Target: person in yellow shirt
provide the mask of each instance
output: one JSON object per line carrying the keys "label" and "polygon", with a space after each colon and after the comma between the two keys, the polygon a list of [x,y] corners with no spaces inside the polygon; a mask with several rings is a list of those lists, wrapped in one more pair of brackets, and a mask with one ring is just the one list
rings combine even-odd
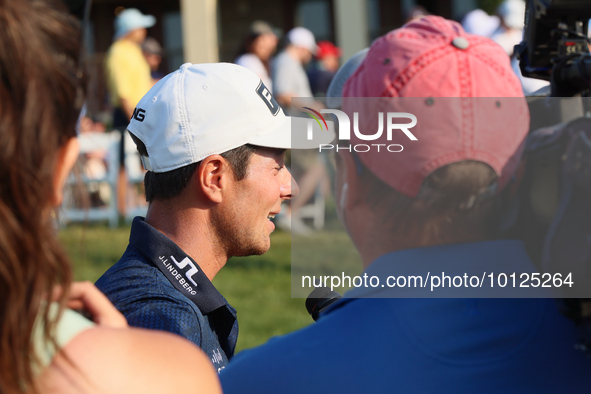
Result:
{"label": "person in yellow shirt", "polygon": [[125,170],[124,161],[125,155],[124,136],[125,130],[133,114],[135,106],[144,95],[152,87],[150,68],[142,53],[141,46],[147,35],[147,28],[152,27],[156,21],[155,16],[142,14],[139,10],[131,8],[124,10],[118,14],[114,22],[115,32],[114,41],[107,53],[105,67],[111,103],[114,109],[113,118],[113,128],[121,131],[120,160],[120,168],[117,185],[117,201],[119,213],[125,216],[126,206],[127,176]]}

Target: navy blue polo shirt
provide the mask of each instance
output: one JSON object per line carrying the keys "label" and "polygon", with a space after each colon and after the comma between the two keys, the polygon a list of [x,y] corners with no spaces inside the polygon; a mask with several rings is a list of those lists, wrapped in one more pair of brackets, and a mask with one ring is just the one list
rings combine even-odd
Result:
{"label": "navy blue polo shirt", "polygon": [[[224,368],[234,352],[238,334],[238,325],[235,311],[213,285],[194,260],[184,252],[172,241],[147,223],[140,217],[136,217],[132,224],[129,244],[121,259],[99,278],[96,285],[126,318],[131,326],[167,331],[183,336],[205,351],[218,371]],[[170,271],[169,279],[159,268]],[[175,285],[171,281],[179,281]]]}

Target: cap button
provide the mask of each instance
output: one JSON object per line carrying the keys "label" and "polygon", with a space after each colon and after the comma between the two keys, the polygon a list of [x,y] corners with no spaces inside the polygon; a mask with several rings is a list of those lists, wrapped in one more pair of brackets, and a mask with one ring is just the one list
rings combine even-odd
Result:
{"label": "cap button", "polygon": [[463,37],[455,37],[452,41],[452,45],[457,48],[462,50],[466,50],[469,46],[469,43],[467,39]]}
{"label": "cap button", "polygon": [[193,64],[189,62],[186,63],[182,64],[180,68],[181,69],[183,70],[191,66]]}

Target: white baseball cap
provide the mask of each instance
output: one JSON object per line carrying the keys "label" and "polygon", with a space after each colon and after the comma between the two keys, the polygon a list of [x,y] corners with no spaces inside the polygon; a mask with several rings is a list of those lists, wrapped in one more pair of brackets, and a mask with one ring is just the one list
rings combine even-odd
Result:
{"label": "white baseball cap", "polygon": [[463,18],[461,23],[466,33],[479,35],[490,38],[500,25],[500,20],[498,16],[487,14],[483,9],[476,9],[469,12]]}
{"label": "white baseball cap", "polygon": [[289,42],[293,45],[305,48],[314,54],[317,52],[318,48],[316,44],[315,37],[311,31],[303,27],[297,27],[290,30],[287,34],[287,38]]}
{"label": "white baseball cap", "polygon": [[154,26],[156,22],[156,18],[151,15],[144,15],[137,9],[131,7],[120,12],[115,19],[114,24],[115,31],[114,40],[122,37],[132,30],[142,28],[148,28]]}
{"label": "white baseball cap", "polygon": [[244,67],[228,63],[197,64],[185,63],[177,70],[158,81],[139,102],[128,126],[128,131],[144,143],[149,157],[141,157],[147,170],[159,173],[166,172],[200,161],[213,154],[219,154],[246,144],[281,149],[318,149],[319,144],[330,143],[335,136],[333,125],[330,121],[326,131],[313,124],[313,138],[308,140],[310,123],[308,118],[287,117],[259,77]]}

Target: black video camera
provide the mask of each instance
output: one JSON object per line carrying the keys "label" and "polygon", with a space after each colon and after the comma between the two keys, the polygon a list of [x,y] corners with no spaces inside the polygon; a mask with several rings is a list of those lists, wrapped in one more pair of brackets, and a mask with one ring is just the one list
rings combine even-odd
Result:
{"label": "black video camera", "polygon": [[[544,271],[559,272],[574,272],[584,291],[564,293],[558,302],[564,314],[574,321],[581,332],[581,345],[587,352],[591,351],[591,291],[591,59],[589,51],[588,27],[591,16],[591,2],[587,0],[527,0],[524,39],[515,49],[523,76],[550,81],[551,97],[530,100],[532,130],[526,147],[527,167],[522,188],[519,219],[513,229],[515,235],[520,234],[533,261]],[[544,118],[553,106],[556,111],[554,125]],[[540,213],[545,211],[547,215],[544,221]]]}
{"label": "black video camera", "polygon": [[591,86],[591,55],[589,54],[588,22],[591,17],[591,2],[584,0],[528,0],[526,8],[524,41],[514,48],[520,62],[520,68],[523,76],[551,81],[551,96],[555,97],[588,96]]}

